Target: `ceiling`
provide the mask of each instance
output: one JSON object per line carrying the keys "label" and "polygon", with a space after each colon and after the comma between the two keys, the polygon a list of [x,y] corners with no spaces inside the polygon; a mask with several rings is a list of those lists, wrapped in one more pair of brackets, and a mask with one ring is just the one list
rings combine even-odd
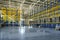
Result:
{"label": "ceiling", "polygon": [[46,0],[40,0],[42,1],[38,0],[0,0],[0,7],[10,7],[15,8],[22,7],[26,9],[27,7],[28,9],[30,5],[39,5]]}

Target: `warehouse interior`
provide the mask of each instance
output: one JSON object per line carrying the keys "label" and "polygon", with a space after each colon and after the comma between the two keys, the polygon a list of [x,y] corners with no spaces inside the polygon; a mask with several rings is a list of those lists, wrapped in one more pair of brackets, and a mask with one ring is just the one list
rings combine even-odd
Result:
{"label": "warehouse interior", "polygon": [[[45,40],[43,39],[48,40],[59,40],[60,38],[59,33],[60,33],[59,29],[60,31],[60,0],[0,0],[0,40]],[[42,36],[43,37],[40,36],[41,34]]]}

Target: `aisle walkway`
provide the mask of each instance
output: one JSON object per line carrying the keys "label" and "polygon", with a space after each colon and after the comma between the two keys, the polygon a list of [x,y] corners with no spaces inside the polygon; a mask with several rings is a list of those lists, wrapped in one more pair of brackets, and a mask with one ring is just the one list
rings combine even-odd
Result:
{"label": "aisle walkway", "polygon": [[40,28],[42,29],[38,28],[27,28],[23,27],[25,28],[21,27],[23,28],[17,27],[4,27],[6,28],[1,28],[0,31],[0,40],[60,40],[60,31],[55,31],[54,29],[44,28]]}

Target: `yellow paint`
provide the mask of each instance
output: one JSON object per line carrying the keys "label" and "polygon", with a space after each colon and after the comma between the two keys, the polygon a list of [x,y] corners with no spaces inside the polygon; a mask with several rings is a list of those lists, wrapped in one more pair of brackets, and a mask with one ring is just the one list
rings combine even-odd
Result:
{"label": "yellow paint", "polygon": [[[40,17],[40,18],[45,18],[41,16],[43,15],[49,18],[56,17],[60,16],[60,14],[58,12],[56,12],[57,13],[57,16],[54,11],[58,11],[59,8],[60,8],[60,6],[57,6],[50,9],[46,11],[46,10],[36,14],[35,14],[35,16],[33,15],[33,16],[30,16],[28,18],[31,18],[34,19]],[[50,14],[51,14],[51,15]],[[49,16],[50,15],[50,16]]]}
{"label": "yellow paint", "polygon": [[[19,21],[20,21],[20,13],[22,12],[19,8],[18,11],[14,8],[2,8],[2,12],[3,18],[4,21],[8,20],[10,23],[10,21],[14,21],[15,23],[16,19]],[[17,14],[17,15],[16,16],[16,14]]]}

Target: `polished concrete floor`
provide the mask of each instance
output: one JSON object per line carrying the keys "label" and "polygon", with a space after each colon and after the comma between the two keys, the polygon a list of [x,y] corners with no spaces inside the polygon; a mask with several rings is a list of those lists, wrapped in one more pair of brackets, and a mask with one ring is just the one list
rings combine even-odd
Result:
{"label": "polished concrete floor", "polygon": [[45,28],[32,28],[28,27],[30,28],[26,27],[3,27],[5,28],[0,28],[0,40],[60,40],[60,31],[57,31],[53,29]]}

